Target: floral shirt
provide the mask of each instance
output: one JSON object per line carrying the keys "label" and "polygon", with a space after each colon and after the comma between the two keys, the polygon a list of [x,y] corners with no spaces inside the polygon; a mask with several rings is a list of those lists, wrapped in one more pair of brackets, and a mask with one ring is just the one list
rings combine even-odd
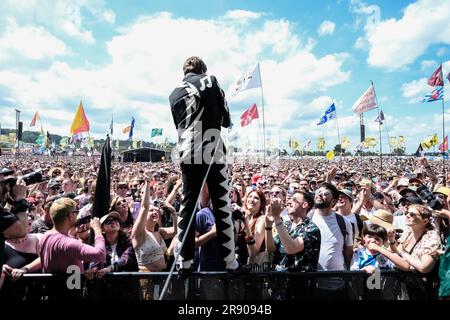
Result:
{"label": "floral shirt", "polygon": [[[438,250],[441,249],[442,245],[439,234],[434,230],[428,230],[422,237],[419,242],[415,245],[411,254],[412,257],[421,260],[422,256],[429,255],[435,259],[439,258],[438,254]],[[405,250],[408,244],[412,239],[412,229],[408,228],[399,240],[399,244],[400,242]]]}
{"label": "floral shirt", "polygon": [[308,217],[303,222],[293,227],[292,221],[285,221],[284,225],[292,239],[300,237],[304,240],[304,250],[292,255],[288,255],[285,250],[278,235],[274,236],[274,241],[278,253],[275,260],[277,271],[315,271],[318,263],[320,250],[320,243],[321,239],[320,235],[320,231],[316,224],[312,222]]}

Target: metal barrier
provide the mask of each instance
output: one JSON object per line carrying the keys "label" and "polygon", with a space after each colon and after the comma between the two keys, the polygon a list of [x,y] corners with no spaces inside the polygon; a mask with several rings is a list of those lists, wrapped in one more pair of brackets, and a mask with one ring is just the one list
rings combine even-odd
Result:
{"label": "metal barrier", "polygon": [[[224,272],[204,272],[194,273],[186,277],[173,276],[165,299],[170,300],[317,300],[329,298],[347,300],[396,300],[437,299],[437,286],[429,281],[425,281],[420,274],[393,270],[386,270],[371,276],[364,272],[358,271],[347,271],[335,272],[331,271],[299,273],[285,272],[271,272],[253,273],[242,275],[230,275]],[[26,300],[63,300],[68,299],[91,300],[103,299],[126,300],[157,300],[168,273],[123,272],[107,274],[103,279],[87,280],[82,273],[77,280],[73,275],[55,274],[25,274],[19,281],[12,283],[0,291],[2,298]],[[331,286],[334,290],[325,290],[325,296],[323,288]]]}

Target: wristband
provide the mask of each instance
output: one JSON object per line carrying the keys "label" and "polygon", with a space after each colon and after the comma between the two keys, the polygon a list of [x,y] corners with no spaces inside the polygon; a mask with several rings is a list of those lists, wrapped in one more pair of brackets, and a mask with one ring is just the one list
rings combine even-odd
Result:
{"label": "wristband", "polygon": [[246,241],[247,246],[248,245],[252,245],[256,243],[257,242],[253,239],[254,240]]}
{"label": "wristband", "polygon": [[254,239],[253,235],[249,236],[246,236],[245,239],[247,242],[250,241],[254,240]]}
{"label": "wristband", "polygon": [[265,227],[265,230],[270,231],[272,230],[272,226],[270,227]]}
{"label": "wristband", "polygon": [[282,220],[278,222],[274,225],[277,227],[280,227],[278,226],[283,225],[283,221]]}

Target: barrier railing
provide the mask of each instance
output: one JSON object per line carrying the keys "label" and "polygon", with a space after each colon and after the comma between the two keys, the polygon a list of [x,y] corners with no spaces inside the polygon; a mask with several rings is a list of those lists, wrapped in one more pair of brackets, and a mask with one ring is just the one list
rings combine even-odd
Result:
{"label": "barrier railing", "polygon": [[[324,288],[329,288],[324,292],[332,293],[333,299],[354,300],[397,300],[436,299],[437,288],[435,282],[430,279],[424,279],[422,275],[416,273],[387,270],[370,275],[360,271],[343,271],[337,272],[331,271],[299,273],[287,272],[263,272],[240,275],[231,275],[224,272],[197,272],[190,275],[181,277],[177,275],[172,278],[169,288],[164,299],[173,300],[311,300],[328,298],[323,293]],[[164,272],[159,273],[133,272],[108,273],[103,279],[95,279],[89,280],[82,274],[77,275],[53,274],[26,274],[19,280],[8,284],[0,291],[1,295],[7,299],[34,300],[50,300],[73,299],[89,300],[104,299],[127,300],[157,300],[168,274]]]}

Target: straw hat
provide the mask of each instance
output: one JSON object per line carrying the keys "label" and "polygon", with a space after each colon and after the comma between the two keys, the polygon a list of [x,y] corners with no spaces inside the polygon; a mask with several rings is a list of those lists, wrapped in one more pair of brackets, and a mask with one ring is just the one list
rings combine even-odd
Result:
{"label": "straw hat", "polygon": [[382,209],[378,209],[372,216],[369,216],[365,214],[361,214],[361,221],[365,221],[369,220],[371,223],[379,225],[383,227],[387,230],[392,229],[397,229],[392,225],[394,218],[393,214],[388,211]]}

